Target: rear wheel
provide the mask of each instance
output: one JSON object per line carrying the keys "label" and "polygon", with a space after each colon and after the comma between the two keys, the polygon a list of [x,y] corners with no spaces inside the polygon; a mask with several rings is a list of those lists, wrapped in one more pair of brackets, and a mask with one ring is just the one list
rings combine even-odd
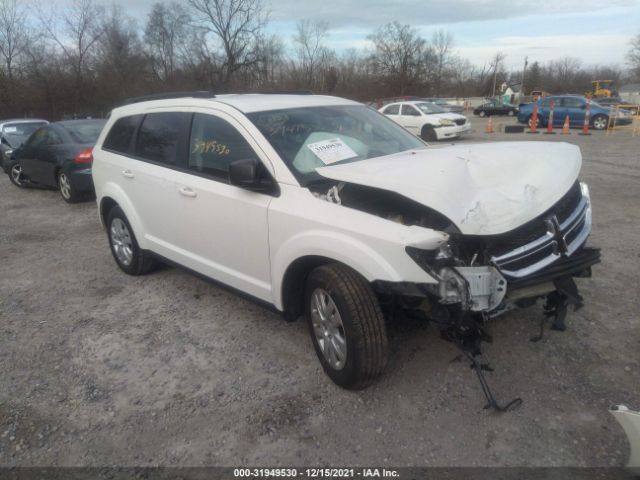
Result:
{"label": "rear wheel", "polygon": [[511,117],[514,116],[514,112],[513,110],[509,110],[507,114],[507,115]]}
{"label": "rear wheel", "polygon": [[149,272],[155,268],[156,262],[149,253],[140,248],[130,225],[125,215],[119,206],[115,206],[110,211],[108,216],[107,225],[108,238],[113,256],[121,270],[130,275],[141,275]]}
{"label": "rear wheel", "polygon": [[369,284],[363,277],[350,268],[340,264],[334,263],[319,267],[312,271],[307,280],[305,298],[306,314],[313,344],[324,371],[339,386],[349,389],[362,389],[377,380],[386,366],[388,355],[388,344],[384,319],[378,301]]}
{"label": "rear wheel", "polygon": [[486,116],[486,112],[482,110],[479,112],[479,116],[481,117],[485,117]]}
{"label": "rear wheel", "polygon": [[[541,126],[540,116],[538,115],[536,119],[536,128],[537,128]],[[533,116],[530,116],[527,123],[529,127],[532,127],[533,121]]]}
{"label": "rear wheel", "polygon": [[26,183],[23,175],[21,166],[17,162],[10,165],[9,170],[9,177],[12,183],[17,186],[21,188],[26,187]]}
{"label": "rear wheel", "polygon": [[71,203],[76,203],[79,199],[79,195],[69,176],[62,171],[58,176],[58,185],[59,191],[62,197],[66,202]]}

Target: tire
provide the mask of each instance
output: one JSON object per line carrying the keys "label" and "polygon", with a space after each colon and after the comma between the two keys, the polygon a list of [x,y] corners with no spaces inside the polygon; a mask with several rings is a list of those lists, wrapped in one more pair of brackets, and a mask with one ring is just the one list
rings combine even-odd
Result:
{"label": "tire", "polygon": [[486,112],[484,111],[480,111],[478,115],[481,117],[485,117],[486,116]]}
{"label": "tire", "polygon": [[151,271],[156,267],[157,263],[148,252],[140,249],[132,229],[125,215],[119,206],[115,206],[109,211],[107,222],[107,233],[111,252],[120,269],[127,274],[136,276],[145,274]]}
{"label": "tire", "polygon": [[437,135],[434,128],[430,125],[426,125],[422,127],[422,128],[420,137],[424,140],[430,142],[434,142],[438,140]]}
{"label": "tire", "polygon": [[358,390],[367,387],[378,379],[386,366],[388,355],[388,342],[384,320],[378,301],[369,284],[363,277],[350,268],[340,264],[334,263],[321,266],[312,271],[307,279],[305,297],[305,311],[314,348],[324,370],[334,383],[346,389]]}
{"label": "tire", "polygon": [[513,117],[515,113],[513,112],[515,111],[509,110],[507,114],[509,117]]}
{"label": "tire", "polygon": [[595,115],[591,121],[591,124],[594,129],[599,131],[604,130],[607,128],[608,122],[608,117],[604,115],[598,114],[600,115]]}
{"label": "tire", "polygon": [[[542,126],[541,123],[540,116],[539,114],[536,120],[536,128],[540,128]],[[530,128],[532,125],[533,121],[533,116],[530,116],[528,119],[527,124]]]}
{"label": "tire", "polygon": [[9,165],[8,174],[10,181],[16,186],[20,188],[26,188],[27,185],[23,178],[21,166],[16,162],[14,162]]}
{"label": "tire", "polygon": [[58,189],[63,199],[68,203],[76,203],[80,200],[80,196],[71,179],[66,173],[60,172],[57,177]]}

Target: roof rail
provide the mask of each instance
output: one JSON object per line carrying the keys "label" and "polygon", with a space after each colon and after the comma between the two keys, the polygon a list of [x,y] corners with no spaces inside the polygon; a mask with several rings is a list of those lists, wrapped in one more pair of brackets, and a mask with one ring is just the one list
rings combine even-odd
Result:
{"label": "roof rail", "polygon": [[122,105],[127,105],[147,101],[180,98],[215,98],[215,95],[209,91],[202,90],[200,91],[189,91],[167,92],[128,98],[123,101]]}
{"label": "roof rail", "polygon": [[269,90],[265,91],[257,91],[252,93],[265,94],[278,94],[301,95],[314,95],[314,92],[310,90]]}

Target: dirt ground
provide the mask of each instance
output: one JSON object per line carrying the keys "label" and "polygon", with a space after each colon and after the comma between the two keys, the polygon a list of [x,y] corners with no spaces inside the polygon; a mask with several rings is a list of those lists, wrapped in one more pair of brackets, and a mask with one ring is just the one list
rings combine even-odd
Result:
{"label": "dirt ground", "polygon": [[[333,385],[323,373],[313,351],[305,322],[287,323],[279,316],[176,268],[166,268],[142,278],[120,273],[112,258],[93,202],[67,206],[56,191],[16,189],[3,174],[0,183],[0,465],[264,465],[599,466],[624,465],[628,456],[627,438],[606,409],[616,402],[640,409],[640,272],[640,138],[621,132],[581,137],[576,129],[569,135],[484,134],[484,121],[474,120],[476,131],[459,143],[482,141],[566,141],[580,145],[584,158],[583,177],[590,185],[594,209],[594,226],[590,243],[603,248],[603,263],[594,268],[594,278],[578,280],[587,306],[569,315],[566,333],[547,332],[542,342],[528,341],[537,331],[542,308],[507,314],[489,324],[495,343],[486,346],[486,358],[496,370],[487,377],[502,402],[519,395],[525,403],[512,413],[498,414],[483,410],[484,398],[472,371],[453,346],[439,339],[436,329],[414,321],[389,325],[393,354],[382,381],[363,392],[347,392]],[[511,121],[496,120],[494,128]]]}

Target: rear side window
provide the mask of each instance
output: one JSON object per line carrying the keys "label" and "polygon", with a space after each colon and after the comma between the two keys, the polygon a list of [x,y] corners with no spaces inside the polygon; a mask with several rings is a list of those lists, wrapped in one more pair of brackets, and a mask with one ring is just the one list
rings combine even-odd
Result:
{"label": "rear side window", "polygon": [[147,160],[173,166],[180,165],[184,156],[186,139],[189,126],[190,114],[185,112],[160,112],[146,115],[138,131],[135,149],[135,155]]}
{"label": "rear side window", "polygon": [[108,134],[103,144],[103,148],[112,151],[120,153],[128,153],[130,150],[131,143],[136,130],[142,118],[142,115],[133,115],[135,116],[122,117],[115,122]]}
{"label": "rear side window", "polygon": [[191,132],[188,167],[191,170],[224,179],[228,179],[229,164],[234,160],[245,159],[257,159],[257,156],[244,137],[239,133],[237,129],[226,121],[216,116],[196,113],[194,117]]}
{"label": "rear side window", "polygon": [[391,105],[384,110],[384,114],[389,115],[398,115],[399,113],[400,106],[398,105]]}

